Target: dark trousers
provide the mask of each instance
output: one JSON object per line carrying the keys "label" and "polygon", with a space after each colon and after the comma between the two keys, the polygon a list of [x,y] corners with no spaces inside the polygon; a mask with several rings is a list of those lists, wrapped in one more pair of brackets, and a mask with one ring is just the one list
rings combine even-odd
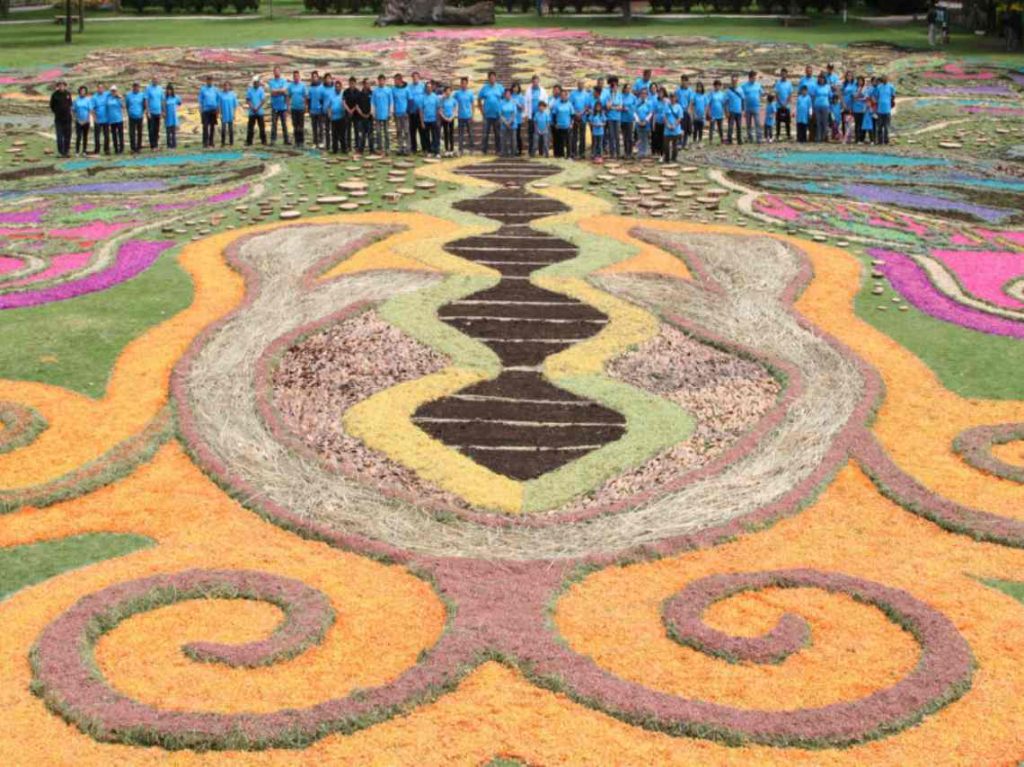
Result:
{"label": "dark trousers", "polygon": [[[586,127],[584,122],[580,119],[574,118],[572,123],[569,139],[568,155],[562,155],[575,157],[584,158],[586,151]],[[557,152],[556,148],[556,156],[561,156]]]}
{"label": "dark trousers", "polygon": [[635,135],[634,126],[631,122],[621,121],[621,128],[622,152],[624,157],[631,158],[634,152],[634,137]]}
{"label": "dark trousers", "polygon": [[291,115],[294,138],[294,142],[296,146],[300,147],[304,146],[304,135],[305,114],[304,110],[292,109]]}
{"label": "dark trousers", "polygon": [[791,129],[791,113],[789,109],[785,107],[779,106],[776,115],[775,136],[777,140],[780,137],[783,123],[785,123],[787,140],[792,138]]}
{"label": "dark trousers", "polygon": [[222,121],[220,134],[221,136],[221,146],[225,146],[227,144],[233,146],[234,144],[234,122]]}
{"label": "dark trousers", "polygon": [[653,154],[662,154],[664,147],[664,123],[654,123],[652,131],[651,149]]}
{"label": "dark trousers", "polygon": [[248,120],[246,142],[246,146],[251,146],[254,138],[254,130],[257,125],[259,130],[260,143],[266,146],[266,134],[265,119],[263,115],[251,115],[250,113]]}
{"label": "dark trousers", "polygon": [[409,123],[408,122],[409,143],[409,149],[411,153],[416,153],[418,149],[419,143],[418,139],[420,135],[420,113],[417,111],[408,111]]}
{"label": "dark trousers", "polygon": [[797,143],[806,143],[808,140],[808,131],[809,127],[807,123],[801,123],[797,122]]}
{"label": "dark trousers", "polygon": [[69,119],[64,120],[56,119],[54,127],[58,154],[62,157],[66,157],[70,154],[70,150],[72,130],[72,121]]}
{"label": "dark trousers", "polygon": [[735,127],[736,135],[736,141],[737,145],[742,145],[742,113],[737,113],[729,112],[727,116],[727,141],[732,144],[733,130]]}
{"label": "dark trousers", "polygon": [[323,139],[323,132],[324,116],[321,114],[311,114],[311,120],[314,146],[321,146]]}
{"label": "dark trousers", "polygon": [[217,110],[204,110],[201,114],[203,142],[203,147],[214,147],[215,139],[217,116]]}
{"label": "dark trousers", "polygon": [[110,137],[109,124],[104,123],[94,125],[94,153],[99,155],[101,142],[101,134],[103,141],[103,151],[106,155],[110,153]]}
{"label": "dark trousers", "polygon": [[499,131],[500,121],[498,118],[485,118],[484,123],[484,131],[482,149],[484,155],[488,153],[490,135],[493,131],[495,146],[495,153],[500,155],[500,129]]}
{"label": "dark trousers", "polygon": [[442,122],[442,131],[443,135],[444,151],[448,153],[454,152],[454,121]]}
{"label": "dark trousers", "polygon": [[110,136],[113,147],[114,154],[122,154],[124,150],[124,126],[123,122],[109,124]]}
{"label": "dark trousers", "polygon": [[877,143],[882,144],[889,144],[889,131],[891,120],[891,114],[878,114],[876,120],[876,129]]}
{"label": "dark trousers", "polygon": [[855,112],[853,113],[855,136],[855,141],[861,144],[864,140],[863,120],[864,112]]}
{"label": "dark trousers", "polygon": [[340,119],[332,120],[331,127],[330,144],[329,148],[331,152],[336,154],[340,151],[349,152],[347,139],[349,133],[348,120]]}
{"label": "dark trousers", "polygon": [[88,151],[89,132],[90,126],[88,123],[79,123],[75,122],[75,151],[77,155]]}
{"label": "dark trousers", "polygon": [[[565,158],[569,156],[570,133],[570,129],[566,128],[554,128],[553,144],[555,157]],[[581,154],[580,157],[585,156]]]}
{"label": "dark trousers", "polygon": [[700,142],[703,140],[704,128],[704,120],[694,120],[692,124],[692,137],[695,142]]}
{"label": "dark trousers", "polygon": [[137,118],[129,117],[129,143],[131,152],[136,153],[140,151],[142,147],[142,126],[143,122],[142,118]]}
{"label": "dark trousers", "polygon": [[682,134],[680,138],[681,144],[684,149],[686,148],[692,129],[692,119],[690,113],[685,113],[682,118]]}
{"label": "dark trousers", "polygon": [[287,110],[272,110],[272,114],[271,135],[270,139],[272,144],[276,143],[277,135],[277,128],[278,122],[280,122],[283,139],[283,143],[287,145],[291,143],[288,136],[287,117]]}
{"label": "dark trousers", "polygon": [[149,144],[151,150],[155,150],[159,144],[161,117],[158,115],[148,115],[147,119]]}
{"label": "dark trousers", "polygon": [[431,154],[435,155],[440,153],[440,127],[438,121],[425,123],[423,131],[425,135],[424,150],[426,154]]}
{"label": "dark trousers", "polygon": [[166,128],[166,145],[168,149],[172,149],[177,148],[177,125],[168,125]]}
{"label": "dark trousers", "polygon": [[712,118],[709,128],[708,135],[709,144],[713,143],[713,137],[716,127],[718,131],[720,143],[724,143],[723,118]]}
{"label": "dark trousers", "polygon": [[663,136],[663,162],[675,162],[678,156],[679,136]]}
{"label": "dark trousers", "polygon": [[372,143],[372,122],[371,118],[361,116],[354,119],[355,137],[355,145],[356,151],[362,153],[369,148]]}

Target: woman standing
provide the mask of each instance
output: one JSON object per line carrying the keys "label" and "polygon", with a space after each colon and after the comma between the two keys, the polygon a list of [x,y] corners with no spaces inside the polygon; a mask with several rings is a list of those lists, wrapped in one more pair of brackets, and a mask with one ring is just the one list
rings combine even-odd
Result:
{"label": "woman standing", "polygon": [[513,97],[511,88],[505,90],[504,96],[499,108],[500,132],[499,145],[502,156],[512,157],[515,153],[515,126],[518,107]]}
{"label": "woman standing", "polygon": [[78,90],[78,96],[74,101],[73,108],[75,119],[75,128],[76,134],[75,151],[76,155],[86,154],[88,150],[88,144],[90,125],[90,119],[93,109],[93,99],[89,96],[88,89],[84,86],[80,86]]}
{"label": "woman standing", "polygon": [[519,81],[514,81],[511,88],[512,99],[516,104],[516,114],[514,130],[515,132],[515,155],[522,155],[523,151],[522,130],[522,126],[525,119],[526,107],[526,98]]}
{"label": "woman standing", "polygon": [[179,120],[177,111],[181,103],[181,99],[177,97],[173,85],[168,84],[164,101],[165,107],[166,144],[168,149],[173,149],[177,148],[177,132],[179,124]]}
{"label": "woman standing", "polygon": [[114,154],[119,155],[123,153],[124,149],[124,103],[116,85],[112,85],[108,91],[107,102],[107,118]]}

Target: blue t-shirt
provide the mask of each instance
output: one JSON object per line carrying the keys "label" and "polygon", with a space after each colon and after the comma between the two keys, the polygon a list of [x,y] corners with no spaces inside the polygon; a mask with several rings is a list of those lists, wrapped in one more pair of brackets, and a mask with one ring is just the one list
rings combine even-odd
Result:
{"label": "blue t-shirt", "polygon": [[87,123],[93,108],[93,98],[89,96],[79,96],[74,101],[73,105],[76,121],[80,123]]}
{"label": "blue t-shirt", "polygon": [[181,105],[181,98],[176,96],[170,96],[165,99],[166,111],[166,123],[167,127],[175,127],[179,125],[179,121],[177,112],[177,108]]}
{"label": "blue t-shirt", "polygon": [[254,87],[250,86],[247,90],[246,97],[249,114],[256,116],[262,116],[264,113],[264,102],[266,94],[262,87]]}
{"label": "blue t-shirt", "polygon": [[711,119],[716,120],[724,119],[725,113],[726,92],[719,90],[717,91],[712,91],[709,95],[710,110],[711,114]]}
{"label": "blue t-shirt", "polygon": [[634,92],[638,93],[642,90],[650,92],[651,81],[642,79],[642,77],[638,77],[635,81],[633,87]]}
{"label": "blue t-shirt", "polygon": [[309,111],[311,115],[320,115],[324,113],[324,104],[325,88],[321,83],[309,85]]}
{"label": "blue t-shirt", "polygon": [[646,129],[650,127],[652,111],[652,107],[648,99],[644,99],[639,101],[634,111],[634,123],[639,127]]}
{"label": "blue t-shirt", "polygon": [[674,136],[678,136],[682,134],[682,121],[685,111],[681,105],[677,103],[667,105],[665,113],[665,135],[670,137]]}
{"label": "blue t-shirt", "polygon": [[514,126],[515,124],[518,107],[514,99],[510,99],[502,101],[499,108],[499,114],[502,121],[510,123]]}
{"label": "blue t-shirt", "polygon": [[409,92],[408,85],[392,86],[391,91],[393,108],[393,112],[396,117],[402,117],[408,115],[409,97]]}
{"label": "blue t-shirt", "polygon": [[604,132],[604,127],[607,121],[603,113],[596,113],[590,116],[590,121],[592,135],[595,137],[602,137]]}
{"label": "blue t-shirt", "polygon": [[622,95],[622,104],[621,121],[626,124],[632,124],[634,119],[635,111],[639,99],[632,93],[627,93]]}
{"label": "blue t-shirt", "polygon": [[848,110],[852,110],[854,105],[854,97],[856,93],[857,87],[855,83],[851,82],[852,83],[846,83],[843,87],[842,96],[844,107]]}
{"label": "blue t-shirt", "polygon": [[100,125],[108,123],[106,110],[107,106],[107,92],[100,93],[98,92],[92,96],[94,116],[96,124]]}
{"label": "blue t-shirt", "polygon": [[444,119],[448,121],[453,120],[457,112],[458,104],[453,94],[447,97],[442,97],[440,104],[441,114]]}
{"label": "blue t-shirt", "polygon": [[287,91],[288,82],[282,77],[277,78],[272,78],[268,81],[267,86],[271,93],[271,107],[273,111],[279,112],[287,110],[287,102],[285,94],[274,94],[273,92],[277,90]]}
{"label": "blue t-shirt", "polygon": [[653,117],[653,123],[657,125],[664,123],[665,112],[667,108],[667,106],[664,101],[659,98],[656,98],[651,105]]}
{"label": "blue t-shirt", "polygon": [[591,94],[587,90],[578,88],[570,92],[569,97],[569,101],[573,108],[575,113],[581,115],[586,112]]}
{"label": "blue t-shirt", "polygon": [[106,119],[108,124],[123,124],[123,99],[118,95],[108,93],[106,103]]}
{"label": "blue t-shirt", "polygon": [[418,114],[422,107],[423,99],[425,92],[425,86],[423,82],[413,83],[408,85],[408,114],[413,115]]}
{"label": "blue t-shirt", "polygon": [[516,111],[514,125],[516,128],[520,127],[525,111],[525,95],[521,93],[511,95],[512,99],[516,106]]}
{"label": "blue t-shirt", "polygon": [[675,96],[676,94],[678,105],[681,107],[684,114],[688,112],[694,93],[688,86],[684,88],[681,85],[676,91]]}
{"label": "blue t-shirt", "polygon": [[807,87],[808,93],[812,93],[811,88],[817,85],[817,77],[812,75],[808,76],[805,76],[800,79],[798,85],[799,83],[798,93],[800,88]]}
{"label": "blue t-shirt", "polygon": [[774,86],[774,90],[778,103],[783,106],[788,106],[791,97],[793,92],[793,84],[787,79],[785,80],[778,80]]}
{"label": "blue t-shirt", "polygon": [[813,98],[813,105],[815,109],[828,108],[830,104],[832,89],[827,83],[815,86],[813,91],[809,90]]}
{"label": "blue t-shirt", "polygon": [[158,85],[151,85],[146,88],[145,94],[147,107],[150,114],[157,116],[162,115],[165,96],[164,89]]}
{"label": "blue t-shirt", "polygon": [[325,91],[325,107],[333,121],[338,121],[342,120],[345,114],[344,101],[342,93],[334,90]]}
{"label": "blue t-shirt", "polygon": [[799,124],[808,124],[810,120],[810,116],[812,101],[811,96],[805,93],[798,96],[796,100],[796,122]]}
{"label": "blue t-shirt", "polygon": [[130,92],[126,93],[125,98],[129,117],[139,119],[143,118],[145,107],[146,98],[145,93],[141,92]]}
{"label": "blue t-shirt", "polygon": [[534,113],[533,117],[534,129],[537,134],[547,134],[550,128],[551,122],[551,113],[547,110],[541,111],[539,110]]}
{"label": "blue t-shirt", "polygon": [[440,101],[440,96],[433,92],[424,94],[421,109],[423,123],[435,123],[437,120],[437,114]]}
{"label": "blue t-shirt", "polygon": [[621,110],[623,103],[623,97],[620,91],[609,91],[606,100],[606,106],[607,110],[605,114],[606,122],[621,122]]}
{"label": "blue t-shirt", "polygon": [[461,120],[471,120],[473,113],[473,105],[475,97],[472,91],[467,88],[461,89],[455,91],[453,95],[458,105],[458,118]]}
{"label": "blue t-shirt", "polygon": [[220,95],[220,91],[213,85],[204,85],[200,87],[199,96],[199,102],[201,111],[205,112],[212,111],[216,111],[218,107]]}
{"label": "blue t-shirt", "polygon": [[494,119],[498,118],[504,91],[504,87],[497,83],[493,85],[488,83],[481,87],[478,92],[478,98],[482,104],[484,117],[488,119]]}
{"label": "blue t-shirt", "polygon": [[308,88],[305,83],[300,82],[296,83],[293,81],[288,83],[287,90],[289,95],[290,109],[298,111],[304,111],[306,107],[306,99],[308,95]]}
{"label": "blue t-shirt", "polygon": [[864,116],[862,120],[862,130],[869,131],[873,129],[873,116],[870,110],[864,112]]}
{"label": "blue t-shirt", "polygon": [[737,89],[730,88],[726,90],[726,96],[728,107],[729,114],[741,114],[743,107],[743,100],[741,92]]}
{"label": "blue t-shirt", "polygon": [[233,123],[235,118],[235,114],[238,104],[238,99],[235,91],[221,91],[219,95],[219,107],[222,120],[226,123]]}
{"label": "blue t-shirt", "polygon": [[747,81],[741,87],[744,98],[744,103],[746,111],[756,113],[760,112],[760,104],[762,92],[762,87],[760,83]]}
{"label": "blue t-shirt", "polygon": [[390,117],[393,105],[393,99],[391,90],[387,85],[382,86],[378,85],[373,88],[371,95],[371,105],[375,119],[380,120],[386,120]]}
{"label": "blue t-shirt", "polygon": [[778,107],[777,103],[773,101],[767,104],[765,108],[765,126],[772,126],[775,124]]}
{"label": "blue t-shirt", "polygon": [[692,100],[693,110],[693,117],[695,121],[704,121],[709,101],[709,95],[706,93],[694,93]]}
{"label": "blue t-shirt", "polygon": [[570,101],[563,98],[554,102],[552,109],[555,127],[559,129],[567,129],[571,127],[572,117],[576,112]]}
{"label": "blue t-shirt", "polygon": [[874,90],[874,95],[877,107],[876,108],[877,114],[891,114],[892,110],[892,105],[895,94],[895,89],[893,85],[889,83],[880,83]]}

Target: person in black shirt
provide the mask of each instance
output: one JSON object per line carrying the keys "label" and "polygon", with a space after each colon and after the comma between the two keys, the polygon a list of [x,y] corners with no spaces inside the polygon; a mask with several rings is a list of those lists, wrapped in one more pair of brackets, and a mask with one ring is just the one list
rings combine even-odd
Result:
{"label": "person in black shirt", "polygon": [[54,115],[57,150],[59,156],[65,158],[70,157],[70,147],[72,128],[72,98],[65,81],[59,81],[50,99],[50,109]]}
{"label": "person in black shirt", "polygon": [[363,78],[362,83],[362,88],[359,93],[358,106],[358,116],[356,126],[356,147],[358,152],[362,153],[368,149],[372,150],[372,132],[371,99],[372,90],[368,79]]}
{"label": "person in black shirt", "polygon": [[361,93],[355,77],[349,77],[349,86],[344,92],[343,96],[345,113],[345,117],[343,127],[342,152],[349,153],[352,149],[352,134],[355,129],[358,140],[358,123],[359,115],[358,110],[361,97]]}

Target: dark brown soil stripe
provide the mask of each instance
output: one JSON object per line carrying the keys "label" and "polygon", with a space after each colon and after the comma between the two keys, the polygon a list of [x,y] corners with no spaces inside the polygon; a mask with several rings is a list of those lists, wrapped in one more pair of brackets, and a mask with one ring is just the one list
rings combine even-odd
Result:
{"label": "dark brown soil stripe", "polygon": [[539,343],[510,343],[499,341],[489,341],[485,344],[496,353],[503,365],[511,367],[531,367],[540,365],[547,357],[573,345],[573,342],[553,343],[549,344]]}
{"label": "dark brown soil stripe", "polygon": [[460,303],[443,306],[438,313],[440,318],[455,317],[500,317],[529,319],[534,318],[588,320],[605,320],[604,315],[592,307],[582,304],[572,304],[564,303],[543,305],[526,303]]}
{"label": "dark brown soil stripe", "polygon": [[579,302],[567,296],[541,288],[527,281],[514,284],[503,281],[494,287],[466,296],[464,300],[486,301],[490,300],[503,301],[519,301],[550,302],[579,305]]}
{"label": "dark brown soil stripe", "polygon": [[462,390],[459,394],[473,396],[511,397],[537,400],[577,402],[584,401],[567,391],[554,386],[538,373],[534,372],[505,371],[496,379],[479,383]]}
{"label": "dark brown soil stripe", "polygon": [[464,448],[459,451],[489,469],[516,480],[525,481],[535,478],[561,467],[591,452],[593,448],[586,448],[578,450],[555,450],[530,452],[518,451],[481,450],[469,448]]}
{"label": "dark brown soil stripe", "polygon": [[597,422],[616,424],[624,423],[623,416],[593,402],[583,401],[577,403],[549,404],[535,404],[527,402],[464,400],[449,397],[426,405],[417,410],[414,421],[423,418],[457,418],[502,421],[529,421],[545,423],[560,422],[568,423]]}
{"label": "dark brown soil stripe", "polygon": [[461,319],[445,318],[445,322],[472,337],[477,338],[539,341],[556,339],[567,340],[587,339],[600,332],[602,326],[587,322],[573,321],[556,323],[533,322],[517,319],[507,320]]}

